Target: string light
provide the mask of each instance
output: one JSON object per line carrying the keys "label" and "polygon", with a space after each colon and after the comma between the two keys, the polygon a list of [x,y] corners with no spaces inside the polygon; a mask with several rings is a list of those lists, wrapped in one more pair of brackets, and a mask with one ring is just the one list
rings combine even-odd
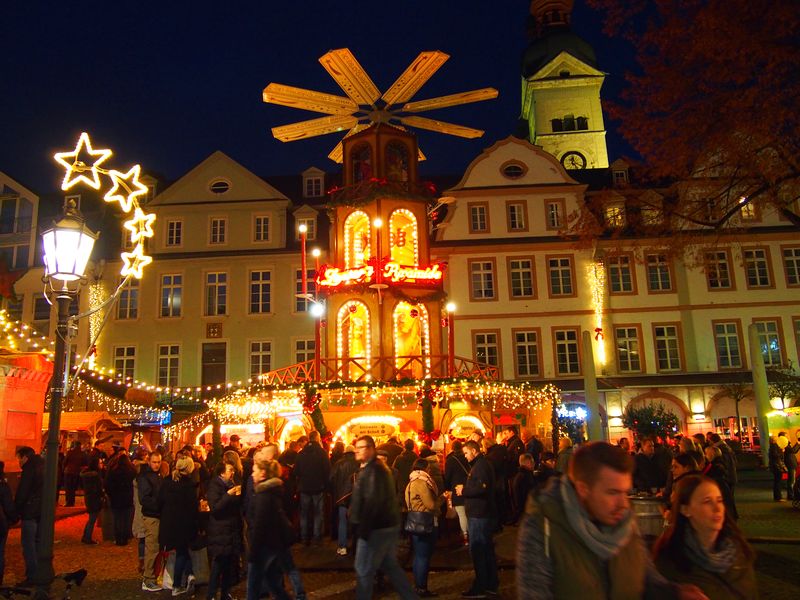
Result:
{"label": "string light", "polygon": [[591,293],[592,306],[594,311],[595,337],[597,344],[597,351],[598,359],[601,365],[606,365],[606,358],[603,327],[603,319],[606,277],[604,265],[601,261],[593,261],[587,268],[587,272]]}
{"label": "string light", "polygon": [[18,351],[31,351],[40,352],[47,358],[52,360],[54,356],[55,341],[37,331],[33,326],[19,320],[14,320],[10,319],[7,311],[4,309],[0,311],[0,330],[5,336],[5,342],[10,349]]}

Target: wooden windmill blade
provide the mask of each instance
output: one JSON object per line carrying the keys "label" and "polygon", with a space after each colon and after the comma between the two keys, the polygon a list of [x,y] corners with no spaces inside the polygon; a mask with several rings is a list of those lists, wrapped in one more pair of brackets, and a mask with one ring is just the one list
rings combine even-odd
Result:
{"label": "wooden windmill blade", "polygon": [[435,73],[449,58],[448,54],[438,51],[421,52],[418,56],[383,95],[382,99],[388,106],[405,102],[411,98]]}
{"label": "wooden windmill blade", "polygon": [[334,148],[329,154],[328,158],[337,163],[343,163],[343,140],[369,127],[371,125],[367,123],[368,124],[358,124],[354,126]]}
{"label": "wooden windmill blade", "polygon": [[358,121],[356,117],[349,115],[333,115],[272,128],[272,132],[275,138],[285,142],[294,141],[307,138],[341,131],[351,128],[356,125]]}
{"label": "wooden windmill blade", "polygon": [[358,110],[358,105],[349,98],[271,82],[263,91],[262,97],[264,102],[333,115],[350,115]]}
{"label": "wooden windmill blade", "polygon": [[498,96],[498,90],[489,87],[470,91],[407,103],[402,107],[402,111],[414,113],[443,108],[464,104],[494,99]]}
{"label": "wooden windmill blade", "polygon": [[353,54],[346,48],[329,51],[318,60],[326,70],[348,96],[358,105],[372,105],[380,96],[380,92]]}
{"label": "wooden windmill blade", "polygon": [[477,138],[483,135],[485,131],[464,126],[452,124],[424,117],[412,116],[408,116],[400,119],[402,123],[409,126],[466,138]]}

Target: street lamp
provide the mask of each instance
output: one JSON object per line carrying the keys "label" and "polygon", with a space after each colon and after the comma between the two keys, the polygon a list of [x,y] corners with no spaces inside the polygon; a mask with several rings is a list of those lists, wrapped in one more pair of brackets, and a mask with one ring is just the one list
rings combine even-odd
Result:
{"label": "street lamp", "polygon": [[[37,588],[36,598],[48,598],[47,589],[54,578],[53,553],[55,514],[57,499],[58,453],[62,400],[67,384],[69,368],[67,339],[69,335],[68,324],[70,302],[77,294],[79,284],[84,282],[84,272],[98,234],[89,230],[74,201],[70,200],[65,206],[63,218],[42,234],[44,251],[45,274],[43,280],[55,298],[57,307],[57,322],[53,376],[50,393],[50,412],[47,438],[39,537],[36,580]],[[71,288],[72,282],[79,282]]]}
{"label": "street lamp", "polygon": [[452,378],[455,376],[455,358],[454,351],[455,353],[454,330],[454,318],[453,314],[456,310],[456,306],[454,302],[449,302],[446,306],[447,316],[448,338],[448,376]]}
{"label": "street lamp", "polygon": [[317,298],[310,306],[310,312],[315,321],[315,337],[314,360],[314,381],[321,381],[321,330],[322,320],[325,314],[325,304]]}

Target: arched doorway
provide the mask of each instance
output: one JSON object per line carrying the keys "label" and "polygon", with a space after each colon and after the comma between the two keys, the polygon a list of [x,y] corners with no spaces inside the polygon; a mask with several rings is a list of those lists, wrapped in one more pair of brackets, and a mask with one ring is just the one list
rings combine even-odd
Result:
{"label": "arched doorway", "polygon": [[[402,300],[396,306],[393,313],[393,324],[395,363],[395,367],[398,371],[397,375],[402,378],[411,377],[418,379],[429,376],[430,372],[430,358],[429,319],[427,310],[424,305],[413,305]],[[418,361],[413,359],[419,357]]]}
{"label": "arched doorway", "polygon": [[636,406],[655,405],[662,404],[665,410],[672,412],[678,419],[678,431],[674,433],[686,433],[689,416],[689,410],[685,403],[678,398],[674,396],[660,392],[650,392],[639,396],[630,400],[630,404]]}
{"label": "arched doorway", "polygon": [[340,372],[342,378],[352,380],[362,380],[370,373],[370,315],[369,310],[363,302],[356,300],[350,300],[339,309],[336,324],[337,355],[343,363]]}

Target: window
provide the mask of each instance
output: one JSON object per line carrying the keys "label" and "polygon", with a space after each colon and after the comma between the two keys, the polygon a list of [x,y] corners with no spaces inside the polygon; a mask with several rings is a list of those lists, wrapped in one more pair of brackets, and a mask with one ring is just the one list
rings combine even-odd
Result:
{"label": "window", "polygon": [[741,206],[740,211],[740,218],[744,221],[753,221],[757,220],[757,213],[755,205],[751,202],[748,202],[746,197],[742,197],[739,201]]}
{"label": "window", "polygon": [[549,201],[545,203],[546,216],[546,228],[552,230],[561,228],[563,224],[563,217],[565,209],[563,200],[557,200],[555,201]]}
{"label": "window", "polygon": [[470,220],[469,225],[469,233],[485,233],[489,232],[488,209],[488,204],[484,203],[470,203],[469,205],[468,203]]}
{"label": "window", "polygon": [[791,248],[783,248],[784,267],[787,286],[793,287],[796,286],[800,286],[800,247],[795,247]]}
{"label": "window", "polygon": [[510,179],[518,179],[524,175],[527,171],[527,166],[521,163],[515,162],[510,162],[501,166],[501,171],[504,176]]}
{"label": "window", "polygon": [[516,377],[520,378],[540,376],[540,371],[539,358],[540,354],[539,347],[539,332],[534,330],[519,330],[513,332],[514,338],[515,366],[516,370]]}
{"label": "window", "polygon": [[609,277],[610,293],[620,294],[631,293],[635,293],[635,289],[631,256],[629,255],[613,255],[608,257],[607,261]]}
{"label": "window", "polygon": [[507,223],[509,231],[528,231],[526,214],[527,210],[526,204],[523,202],[509,202],[507,205]]}
{"label": "window", "polygon": [[254,221],[254,225],[253,238],[255,242],[268,242],[270,239],[270,216],[255,216]]}
{"label": "window", "polygon": [[271,271],[252,271],[250,275],[250,314],[258,314],[269,313],[271,308]]}
{"label": "window", "polygon": [[14,321],[20,321],[22,318],[22,313],[24,296],[20,295],[17,295],[16,299],[12,299],[6,298],[4,303],[7,314],[9,320]]}
{"label": "window", "polygon": [[250,343],[250,377],[254,379],[258,378],[262,374],[266,373],[271,370],[272,348],[271,342],[267,341],[254,341]]}
{"label": "window", "polygon": [[796,347],[799,357],[800,355],[800,318],[794,318],[793,322]]}
{"label": "window", "polygon": [[496,299],[494,267],[494,260],[476,260],[469,261],[470,277],[470,294],[472,300],[492,300]]}
{"label": "window", "polygon": [[709,290],[718,290],[733,289],[733,284],[730,266],[730,259],[727,251],[721,250],[717,251],[707,252],[705,257],[707,281]]}
{"label": "window", "polygon": [[730,322],[713,322],[716,349],[718,361],[718,367],[721,369],[741,368],[743,366],[741,348],[741,342],[738,322],[732,321]]}
{"label": "window", "polygon": [[314,198],[318,197],[322,195],[322,177],[306,177],[304,184],[304,197],[309,198]]}
{"label": "window", "polygon": [[606,207],[604,213],[606,225],[607,227],[616,228],[620,228],[625,226],[625,211],[624,206],[618,205]]}
{"label": "window", "polygon": [[209,189],[212,193],[217,194],[223,194],[230,189],[230,183],[222,179],[218,179],[209,184]]}
{"label": "window", "polygon": [[300,363],[313,360],[315,356],[315,341],[312,339],[307,339],[305,340],[296,340],[295,345],[295,362]]}
{"label": "window", "polygon": [[160,313],[160,317],[180,317],[182,306],[182,275],[178,274],[167,274],[161,276]]}
{"label": "window", "polygon": [[121,320],[134,319],[138,318],[138,306],[139,280],[135,278],[131,278],[121,290],[117,306],[117,319]]}
{"label": "window", "polygon": [[619,373],[634,373],[642,371],[642,358],[640,350],[640,341],[639,328],[635,326],[619,326],[614,329],[617,362]]}
{"label": "window", "polygon": [[570,296],[574,295],[573,286],[572,261],[572,257],[547,257],[548,271],[549,291],[551,297],[562,296]]}
{"label": "window", "polygon": [[49,323],[51,311],[51,306],[47,299],[43,296],[37,296],[34,299],[33,321],[37,323],[37,328],[43,333],[47,334],[49,330]]}
{"label": "window", "polygon": [[754,321],[758,332],[759,342],[764,360],[765,366],[770,367],[783,365],[782,350],[782,346],[780,336],[780,324],[779,320],[762,320],[758,321]]}
{"label": "window", "polygon": [[621,187],[625,186],[628,182],[628,172],[625,170],[613,170],[613,182],[615,187]]}
{"label": "window", "polygon": [[225,383],[226,375],[227,351],[227,344],[223,342],[202,343],[202,359],[201,386],[213,386]]}
{"label": "window", "polygon": [[[308,298],[298,297],[303,294],[302,277],[302,269],[295,269],[295,293],[294,297],[295,303],[295,312],[307,312],[313,301]],[[306,274],[306,295],[312,297],[316,297],[316,287],[315,277],[316,273],[315,269],[307,269]]]}
{"label": "window", "polygon": [[134,378],[135,360],[136,351],[134,346],[116,346],[114,349],[114,371],[115,377],[126,380]]}
{"label": "window", "polygon": [[227,274],[223,272],[206,273],[206,316],[221,315],[225,315],[227,307]]}
{"label": "window", "polygon": [[556,367],[557,375],[572,375],[580,373],[579,355],[578,346],[578,333],[577,329],[557,329],[553,332],[555,343]]}
{"label": "window", "polygon": [[534,270],[534,258],[508,258],[508,266],[510,285],[510,299],[535,298],[535,292],[534,281],[535,277]]}
{"label": "window", "polygon": [[650,227],[658,225],[661,223],[662,217],[661,209],[654,206],[640,206],[640,214],[641,224],[646,227]]}
{"label": "window", "polygon": [[667,292],[672,291],[672,287],[670,266],[665,254],[648,254],[646,257],[646,263],[648,286],[649,292]]}
{"label": "window", "polygon": [[300,225],[306,225],[307,230],[306,233],[306,241],[316,240],[316,218],[310,217],[312,218],[300,218],[296,220],[297,225],[297,229],[295,233],[295,239],[298,240],[300,239],[299,230]]}
{"label": "window", "polygon": [[132,233],[130,229],[124,228],[122,234],[122,249],[127,251],[133,249]]}
{"label": "window", "polygon": [[182,246],[182,221],[176,220],[167,221],[167,233],[166,246]]}
{"label": "window", "polygon": [[165,387],[175,387],[178,385],[179,365],[179,356],[180,354],[179,345],[175,344],[158,345],[158,368],[157,385]]}
{"label": "window", "polygon": [[758,288],[771,287],[771,283],[768,254],[766,248],[752,248],[744,250],[744,260],[747,284],[748,288]]}
{"label": "window", "polygon": [[474,354],[476,362],[494,366],[499,366],[499,354],[498,333],[494,332],[474,332],[473,336],[474,346]]}
{"label": "window", "polygon": [[654,325],[654,332],[657,363],[659,371],[678,371],[682,368],[681,364],[680,341],[677,325]]}
{"label": "window", "polygon": [[210,233],[209,244],[222,244],[226,243],[227,218],[215,217],[210,219]]}

